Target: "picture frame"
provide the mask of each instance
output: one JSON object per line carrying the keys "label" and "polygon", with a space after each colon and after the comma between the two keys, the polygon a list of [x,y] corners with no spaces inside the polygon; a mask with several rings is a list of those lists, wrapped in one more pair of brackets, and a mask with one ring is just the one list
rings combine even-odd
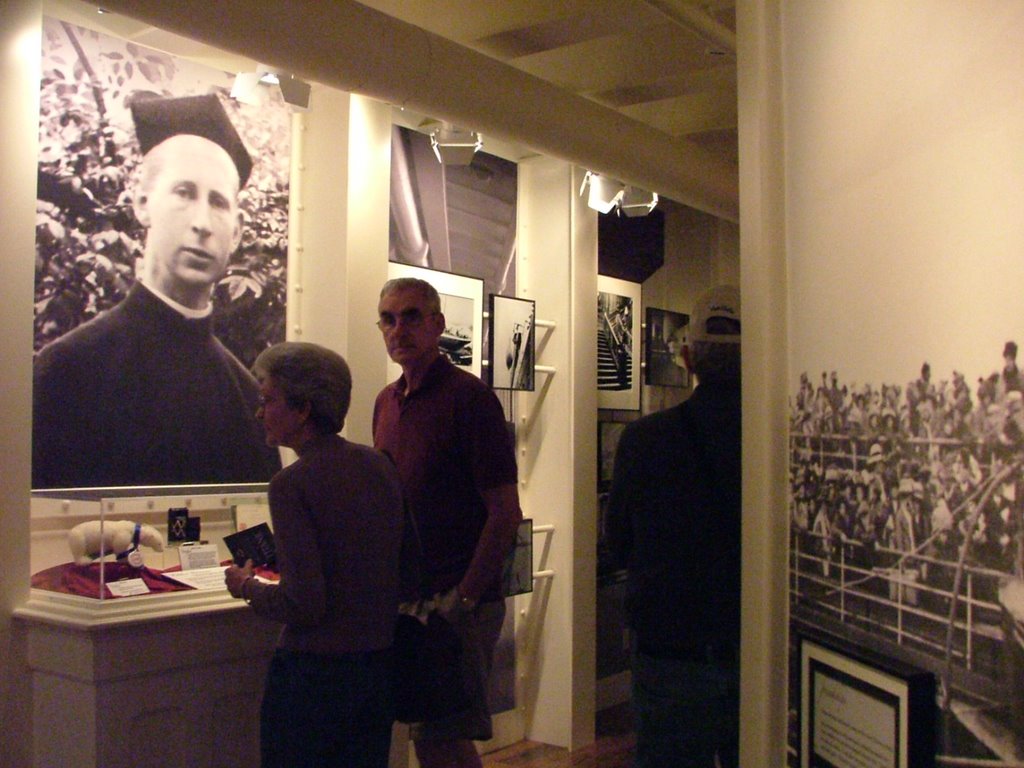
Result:
{"label": "picture frame", "polygon": [[532,300],[489,294],[490,347],[489,374],[492,389],[531,391],[535,390],[535,341],[536,303]]}
{"label": "picture frame", "polygon": [[645,332],[644,379],[646,385],[685,388],[690,386],[689,373],[682,359],[682,348],[685,334],[689,321],[688,314],[648,306],[645,311]]}
{"label": "picture frame", "polygon": [[602,409],[640,410],[640,341],[637,314],[641,306],[641,284],[599,275],[597,310],[598,314],[597,369],[598,407]]}
{"label": "picture frame", "polygon": [[896,768],[935,768],[936,682],[933,674],[888,658],[869,657],[861,650],[822,636],[798,633],[800,669],[800,768],[852,768],[868,764]]}
{"label": "picture frame", "polygon": [[515,544],[508,554],[503,564],[502,575],[502,593],[504,597],[513,597],[517,595],[533,592],[533,520],[528,518],[522,520],[517,528]]}
{"label": "picture frame", "polygon": [[[483,306],[483,279],[390,261],[388,267],[388,279],[407,277],[419,278],[431,284],[439,293],[441,300],[441,310],[446,320],[446,328],[440,343],[440,351],[456,365],[480,377],[482,370]],[[396,379],[402,374],[398,364],[389,361],[388,368],[389,382]]]}
{"label": "picture frame", "polygon": [[621,435],[626,426],[626,422],[612,421],[598,421],[598,492],[606,491],[610,488],[613,475],[615,456]]}

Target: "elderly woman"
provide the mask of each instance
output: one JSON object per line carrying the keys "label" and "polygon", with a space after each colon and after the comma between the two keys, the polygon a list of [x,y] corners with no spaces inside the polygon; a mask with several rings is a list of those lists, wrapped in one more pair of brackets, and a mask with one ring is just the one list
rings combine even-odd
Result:
{"label": "elderly woman", "polygon": [[397,473],[387,456],[339,437],[350,402],[351,373],[340,355],[314,344],[288,342],[264,350],[253,366],[261,391],[257,418],[262,422],[268,445],[292,448],[299,459],[276,474],[269,484],[269,501],[281,581],[273,584],[255,579],[251,563],[227,568],[225,579],[231,595],[245,599],[259,615],[285,625],[268,672],[261,710],[261,766],[381,766],[387,766],[392,716],[390,693],[391,648],[400,590],[399,562],[403,529],[403,507]]}

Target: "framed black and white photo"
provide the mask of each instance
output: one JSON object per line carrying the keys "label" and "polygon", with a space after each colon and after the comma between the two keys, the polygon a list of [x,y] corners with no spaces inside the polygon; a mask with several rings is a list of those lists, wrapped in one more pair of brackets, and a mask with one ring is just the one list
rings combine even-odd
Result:
{"label": "framed black and white photo", "polygon": [[597,344],[598,366],[598,408],[605,409],[640,410],[639,368],[640,367],[638,326],[639,322],[635,317],[641,306],[641,284],[598,275],[598,333]]}
{"label": "framed black and white photo", "polygon": [[[285,339],[288,257],[291,112],[278,91],[269,91],[259,107],[230,98],[235,74],[55,18],[43,16],[39,87],[36,231],[34,259],[32,470],[33,489],[247,484],[267,482],[281,466],[277,449],[268,447],[255,417],[259,385],[247,372],[261,351]],[[213,213],[195,235],[183,206],[218,201]],[[179,190],[196,189],[201,177],[211,192],[186,200]],[[162,147],[159,163],[145,160],[156,146]],[[175,185],[160,183],[173,167]]]}
{"label": "framed black and white photo", "polygon": [[534,301],[491,294],[489,310],[491,330],[491,353],[489,367],[491,386],[496,389],[533,391],[535,387],[535,319],[536,309]]}
{"label": "framed black and white photo", "polygon": [[[438,291],[441,302],[441,310],[447,323],[439,343],[440,350],[452,363],[469,371],[479,377],[482,369],[483,279],[389,261],[388,278],[413,277],[427,281]],[[397,379],[401,375],[400,366],[389,361],[389,380]]]}
{"label": "framed black and white photo", "polygon": [[645,384],[654,386],[689,387],[689,377],[682,355],[684,337],[689,320],[689,315],[682,313],[647,306],[645,313]]}
{"label": "framed black and white photo", "polygon": [[873,659],[833,642],[824,642],[815,637],[799,635],[801,712],[800,768],[932,768],[935,764],[935,678],[933,674],[887,659]]}
{"label": "framed black and white photo", "polygon": [[511,597],[521,594],[525,594],[533,591],[533,519],[523,519],[517,528],[515,545],[506,557],[503,565],[502,576],[502,593],[504,597]]}

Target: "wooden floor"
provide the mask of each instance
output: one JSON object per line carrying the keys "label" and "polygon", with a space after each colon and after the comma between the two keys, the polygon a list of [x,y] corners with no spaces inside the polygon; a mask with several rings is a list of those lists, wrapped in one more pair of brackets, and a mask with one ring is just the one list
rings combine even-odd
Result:
{"label": "wooden floor", "polygon": [[526,741],[483,756],[483,765],[487,768],[631,768],[634,751],[635,737],[632,729],[631,712],[628,703],[598,713],[596,725],[596,739],[594,743],[571,753],[567,749]]}

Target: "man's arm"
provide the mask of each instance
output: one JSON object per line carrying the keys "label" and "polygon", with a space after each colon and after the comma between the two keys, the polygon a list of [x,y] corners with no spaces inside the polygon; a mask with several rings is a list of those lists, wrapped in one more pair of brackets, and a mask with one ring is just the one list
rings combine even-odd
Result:
{"label": "man's arm", "polygon": [[477,544],[471,563],[458,587],[458,595],[474,605],[490,584],[497,579],[507,555],[514,542],[517,528],[523,517],[519,502],[517,486],[513,482],[485,490],[481,493],[487,510],[487,520]]}

